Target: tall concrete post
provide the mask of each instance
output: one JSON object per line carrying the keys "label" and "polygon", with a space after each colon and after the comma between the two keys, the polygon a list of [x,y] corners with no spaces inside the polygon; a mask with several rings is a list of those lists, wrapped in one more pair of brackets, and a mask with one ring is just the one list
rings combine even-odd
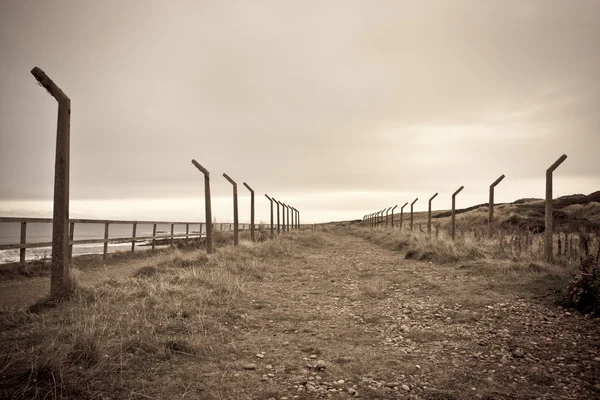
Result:
{"label": "tall concrete post", "polygon": [[[213,228],[212,217],[211,204],[210,181],[210,176],[209,171],[199,164],[196,160],[192,160],[192,164],[203,173],[204,177],[205,197],[205,208],[206,230],[206,243],[207,253],[213,253],[213,241],[212,236]],[[201,231],[200,233],[200,239],[201,237]]]}
{"label": "tall concrete post", "polygon": [[488,233],[489,237],[492,237],[493,233],[494,206],[494,190],[497,185],[505,178],[505,175],[501,175],[499,178],[490,185],[489,192],[488,223]]}
{"label": "tall concrete post", "polygon": [[394,226],[394,211],[398,206],[399,205],[396,205],[392,208],[391,213],[391,227],[393,230]]}
{"label": "tall concrete post", "polygon": [[403,222],[403,211],[404,207],[408,205],[408,202],[407,202],[401,207],[400,220],[400,230],[402,230]]}
{"label": "tall concrete post", "polygon": [[265,196],[270,202],[270,227],[271,237],[274,237],[274,215],[273,204],[273,200],[274,199],[270,198],[266,193]]}
{"label": "tall concrete post", "polygon": [[245,182],[243,182],[243,185],[250,191],[251,195],[251,240],[255,242],[255,232],[254,203],[254,190]]}
{"label": "tall concrete post", "polygon": [[464,188],[464,186],[461,186],[457,191],[453,193],[452,198],[451,222],[451,237],[454,241],[455,237],[455,201],[456,195],[458,195]]}
{"label": "tall concrete post", "polygon": [[546,188],[545,211],[545,234],[544,253],[546,262],[551,262],[553,258],[553,205],[552,201],[553,191],[553,180],[552,175],[554,170],[566,160],[567,156],[564,154],[552,164],[546,171]]}
{"label": "tall concrete post", "polygon": [[39,67],[35,67],[30,71],[37,81],[58,103],[58,110],[56,144],[54,176],[53,217],[52,228],[52,255],[50,293],[51,298],[60,298],[66,296],[74,289],[70,281],[69,268],[69,189],[70,165],[70,125],[71,103],[69,98]]}
{"label": "tall concrete post", "polygon": [[414,204],[418,201],[418,198],[417,198],[411,203],[410,208],[410,230],[413,231],[413,208]]}
{"label": "tall concrete post", "polygon": [[237,183],[233,180],[225,173],[222,175],[232,184],[233,188],[233,202],[234,224],[234,246],[237,246],[239,243],[238,208]]}
{"label": "tall concrete post", "polygon": [[432,202],[434,198],[439,194],[437,193],[436,193],[429,199],[428,206],[428,227],[427,229],[428,235],[431,235],[431,226],[432,208]]}

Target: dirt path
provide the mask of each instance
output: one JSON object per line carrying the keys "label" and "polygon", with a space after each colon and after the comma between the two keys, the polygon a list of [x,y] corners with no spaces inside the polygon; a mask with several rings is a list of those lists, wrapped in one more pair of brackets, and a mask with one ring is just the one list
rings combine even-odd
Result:
{"label": "dirt path", "polygon": [[[398,399],[591,399],[600,396],[600,352],[599,323],[559,308],[525,293],[518,295],[493,281],[456,266],[403,260],[402,253],[385,250],[356,236],[324,234],[325,244],[297,241],[303,248],[295,256],[267,259],[270,266],[254,273],[243,285],[243,295],[226,307],[227,311],[211,325],[211,334],[220,336],[219,350],[211,344],[198,356],[166,359],[148,366],[148,378],[138,382],[140,396],[127,398],[165,398],[154,394],[168,386],[173,398],[226,399],[275,399],[280,400],[324,398]],[[46,282],[33,278],[18,284],[1,286],[2,299],[9,293],[33,293],[31,288]],[[108,277],[128,276],[150,260],[127,263],[108,269]],[[81,276],[87,282],[100,281],[106,278],[102,270]]]}
{"label": "dirt path", "polygon": [[256,363],[258,369],[237,374],[233,379],[244,380],[247,388],[256,387],[256,393],[246,391],[247,398],[310,398],[325,396],[347,397],[356,395],[364,399],[409,398],[441,399],[504,398],[563,398],[567,399],[596,398],[600,395],[600,344],[598,337],[598,323],[548,305],[495,291],[477,277],[464,275],[463,269],[403,260],[399,253],[385,250],[353,235],[329,236],[330,244],[281,265],[278,274],[248,284],[252,307],[243,310],[237,342],[243,361]]}

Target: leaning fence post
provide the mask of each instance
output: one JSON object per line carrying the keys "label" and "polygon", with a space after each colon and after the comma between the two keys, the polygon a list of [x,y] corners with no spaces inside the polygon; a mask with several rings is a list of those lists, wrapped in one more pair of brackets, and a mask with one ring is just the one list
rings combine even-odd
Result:
{"label": "leaning fence post", "polygon": [[410,211],[411,209],[410,216],[410,230],[413,231],[413,208],[414,204],[418,201],[418,198],[417,198],[411,203],[410,207],[411,205]]}
{"label": "leaning fence post", "polygon": [[552,246],[553,238],[553,205],[552,201],[553,183],[552,175],[554,170],[561,164],[564,162],[567,156],[564,154],[552,164],[546,171],[546,189],[545,212],[545,240],[544,247],[545,259],[547,262],[551,262],[553,257],[553,250]]}
{"label": "leaning fence post", "polygon": [[386,210],[385,221],[385,225],[387,228],[388,224],[388,215],[389,211],[393,208],[391,207],[390,207]]}
{"label": "leaning fence post", "polygon": [[454,241],[455,235],[455,199],[456,195],[460,193],[464,188],[464,186],[461,186],[457,191],[453,193],[452,198],[451,222],[451,237]]}
{"label": "leaning fence post", "polygon": [[284,203],[281,204],[283,205],[285,210],[284,213],[285,216],[284,221],[284,230],[285,232],[289,232],[289,226],[290,222],[289,221],[290,217],[289,210],[289,206]]}
{"label": "leaning fence post", "polygon": [[273,239],[274,235],[274,216],[273,203],[273,199],[266,194],[265,193],[265,197],[270,201],[270,226],[271,236]]}
{"label": "leaning fence post", "polygon": [[402,230],[403,222],[403,211],[404,207],[408,205],[410,203],[406,202],[401,208],[400,219],[400,230]]}
{"label": "leaning fence post", "polygon": [[294,212],[294,208],[291,206],[289,206],[289,210],[291,215],[291,230],[294,230],[295,219]]}
{"label": "leaning fence post", "polygon": [[505,177],[504,173],[495,181],[490,185],[489,192],[489,202],[488,229],[488,233],[489,237],[492,237],[493,231],[494,206],[494,190],[495,186],[499,184]]}
{"label": "leaning fence post", "polygon": [[237,186],[236,182],[231,179],[225,172],[223,175],[233,186],[233,195],[234,229],[234,246],[237,246],[239,243],[239,236],[238,215],[238,211],[237,190]]}
{"label": "leaning fence post", "polygon": [[[204,177],[205,193],[205,209],[206,231],[206,243],[207,253],[213,253],[213,247],[212,234],[213,230],[212,215],[211,206],[210,183],[210,176],[209,171],[199,164],[196,160],[192,160],[192,164],[203,173]],[[202,233],[200,226],[199,242],[200,242]]]}
{"label": "leaning fence post", "polygon": [[435,193],[429,200],[428,205],[428,227],[427,229],[429,237],[431,234],[431,227],[432,209],[432,202],[438,194],[439,193]]}
{"label": "leaning fence post", "polygon": [[54,185],[52,243],[52,260],[50,296],[55,298],[67,295],[72,289],[69,280],[68,239],[69,209],[69,175],[70,153],[70,123],[71,105],[70,100],[60,88],[38,67],[34,67],[31,72],[40,85],[46,89],[58,102],[58,114],[56,143]]}
{"label": "leaning fence post", "polygon": [[245,182],[243,182],[244,186],[250,191],[251,195],[251,240],[254,241],[255,239],[255,234],[254,213],[254,190]]}

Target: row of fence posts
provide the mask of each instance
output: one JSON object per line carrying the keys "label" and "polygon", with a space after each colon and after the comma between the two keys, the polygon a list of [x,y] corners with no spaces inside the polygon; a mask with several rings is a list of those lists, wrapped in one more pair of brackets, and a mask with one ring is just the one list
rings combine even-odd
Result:
{"label": "row of fence posts", "polygon": [[[52,242],[51,279],[50,297],[59,298],[68,294],[72,287],[69,281],[69,202],[70,126],[71,102],[69,97],[38,67],[34,67],[31,72],[38,84],[44,88],[58,103],[58,111],[54,179],[53,215],[52,226]],[[274,236],[273,202],[277,203],[277,232],[280,233],[279,212],[279,206],[283,211],[283,232],[300,228],[300,212],[295,208],[266,195],[271,202],[271,236]],[[213,240],[213,231],[210,188],[210,176],[209,171],[193,159],[193,164],[204,174],[206,230],[206,248],[208,253],[214,253]],[[222,175],[233,185],[234,229],[234,245],[239,244],[238,206],[237,201],[237,184],[226,174]],[[255,240],[254,207],[254,190],[244,182],[244,186],[251,192],[251,239]],[[105,229],[105,239],[108,239],[107,229]],[[104,243],[104,252],[106,253],[107,242]]]}
{"label": "row of fence posts", "polygon": [[[568,157],[563,154],[546,171],[545,221],[544,255],[546,261],[551,262],[553,257],[552,244],[553,231],[552,176],[553,172]],[[393,211],[398,205],[374,212],[363,216],[362,223],[364,227],[368,226],[372,228],[377,227],[385,221],[385,226],[388,227],[388,212],[392,209],[391,222],[392,229],[394,226],[394,216]],[[506,176],[502,175],[492,183],[489,188],[488,234],[491,238],[493,234],[494,204],[494,189]],[[456,196],[464,189],[463,185],[452,194],[452,199],[450,235],[451,239],[455,240],[455,218]],[[428,212],[427,233],[431,236],[432,202],[439,193],[435,193],[429,200],[428,205]],[[410,231],[413,231],[413,206],[418,201],[417,197],[410,205]],[[403,209],[408,203],[407,201],[400,209],[400,216],[399,227],[402,231],[403,219]]]}
{"label": "row of fence posts", "polygon": [[[270,201],[270,229],[271,237],[274,237],[275,232],[273,203],[277,204],[277,234],[281,233],[281,227],[283,232],[300,229],[300,214],[299,210],[292,206],[277,200],[265,193],[265,197]],[[192,160],[192,164],[203,173],[204,177],[205,193],[205,216],[207,223],[207,229],[206,246],[208,254],[214,251],[213,245],[212,223],[208,223],[212,218],[210,194],[210,172],[195,160]],[[232,179],[229,175],[223,172],[223,177],[232,184],[233,190],[233,206],[234,246],[239,245],[239,230],[237,182]],[[251,229],[251,240],[255,241],[255,207],[254,190],[245,182],[242,184],[250,191],[251,199],[250,221]],[[282,218],[280,224],[280,206],[282,211],[281,214]]]}

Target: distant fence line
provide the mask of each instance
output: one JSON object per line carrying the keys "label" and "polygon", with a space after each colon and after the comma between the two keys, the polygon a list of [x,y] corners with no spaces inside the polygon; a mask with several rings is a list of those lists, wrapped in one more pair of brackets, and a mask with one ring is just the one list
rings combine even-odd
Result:
{"label": "distant fence line", "polygon": [[[568,157],[563,153],[546,171],[545,211],[544,248],[544,259],[548,262],[553,261],[553,200],[552,196],[553,188],[553,173]],[[362,219],[363,226],[377,227],[384,222],[388,227],[388,213],[389,209],[384,208],[383,210],[364,215]],[[502,175],[489,186],[488,221],[488,236],[493,237],[494,199],[494,189],[506,176]],[[456,196],[464,189],[463,185],[452,194],[451,220],[450,225],[450,235],[451,239],[455,240],[455,216]],[[437,193],[429,199],[427,233],[431,236],[431,201],[439,194]],[[410,216],[410,230],[413,231],[413,205],[417,202],[418,198],[411,203]],[[403,220],[403,209],[408,203],[401,207],[399,226],[402,230]],[[394,226],[392,212],[392,229]]]}
{"label": "distant fence line", "polygon": [[[108,243],[122,243],[131,242],[131,252],[135,251],[136,242],[141,241],[152,240],[151,247],[154,251],[157,240],[170,239],[170,245],[173,245],[176,239],[187,239],[200,238],[206,234],[208,228],[205,222],[157,221],[130,220],[71,219],[69,223],[68,257],[72,258],[73,245],[92,244],[104,244],[103,258],[107,259]],[[51,247],[53,242],[27,242],[27,225],[34,223],[53,223],[53,218],[31,218],[9,217],[0,217],[0,223],[20,223],[20,240],[14,243],[0,244],[0,250],[20,249],[20,265],[26,264],[26,249],[33,248]],[[76,224],[91,224],[104,225],[104,237],[96,239],[74,239],[76,230]],[[132,225],[131,236],[110,237],[110,224],[115,225]],[[254,229],[252,224],[242,223],[238,228],[243,231],[259,229],[267,229],[271,224],[254,224]],[[235,224],[213,222],[211,227],[218,231],[232,231]],[[152,225],[153,235],[137,236],[137,228],[141,225]],[[158,233],[156,227],[170,225],[171,231],[167,234]],[[175,226],[185,226],[185,232],[175,232]]]}

